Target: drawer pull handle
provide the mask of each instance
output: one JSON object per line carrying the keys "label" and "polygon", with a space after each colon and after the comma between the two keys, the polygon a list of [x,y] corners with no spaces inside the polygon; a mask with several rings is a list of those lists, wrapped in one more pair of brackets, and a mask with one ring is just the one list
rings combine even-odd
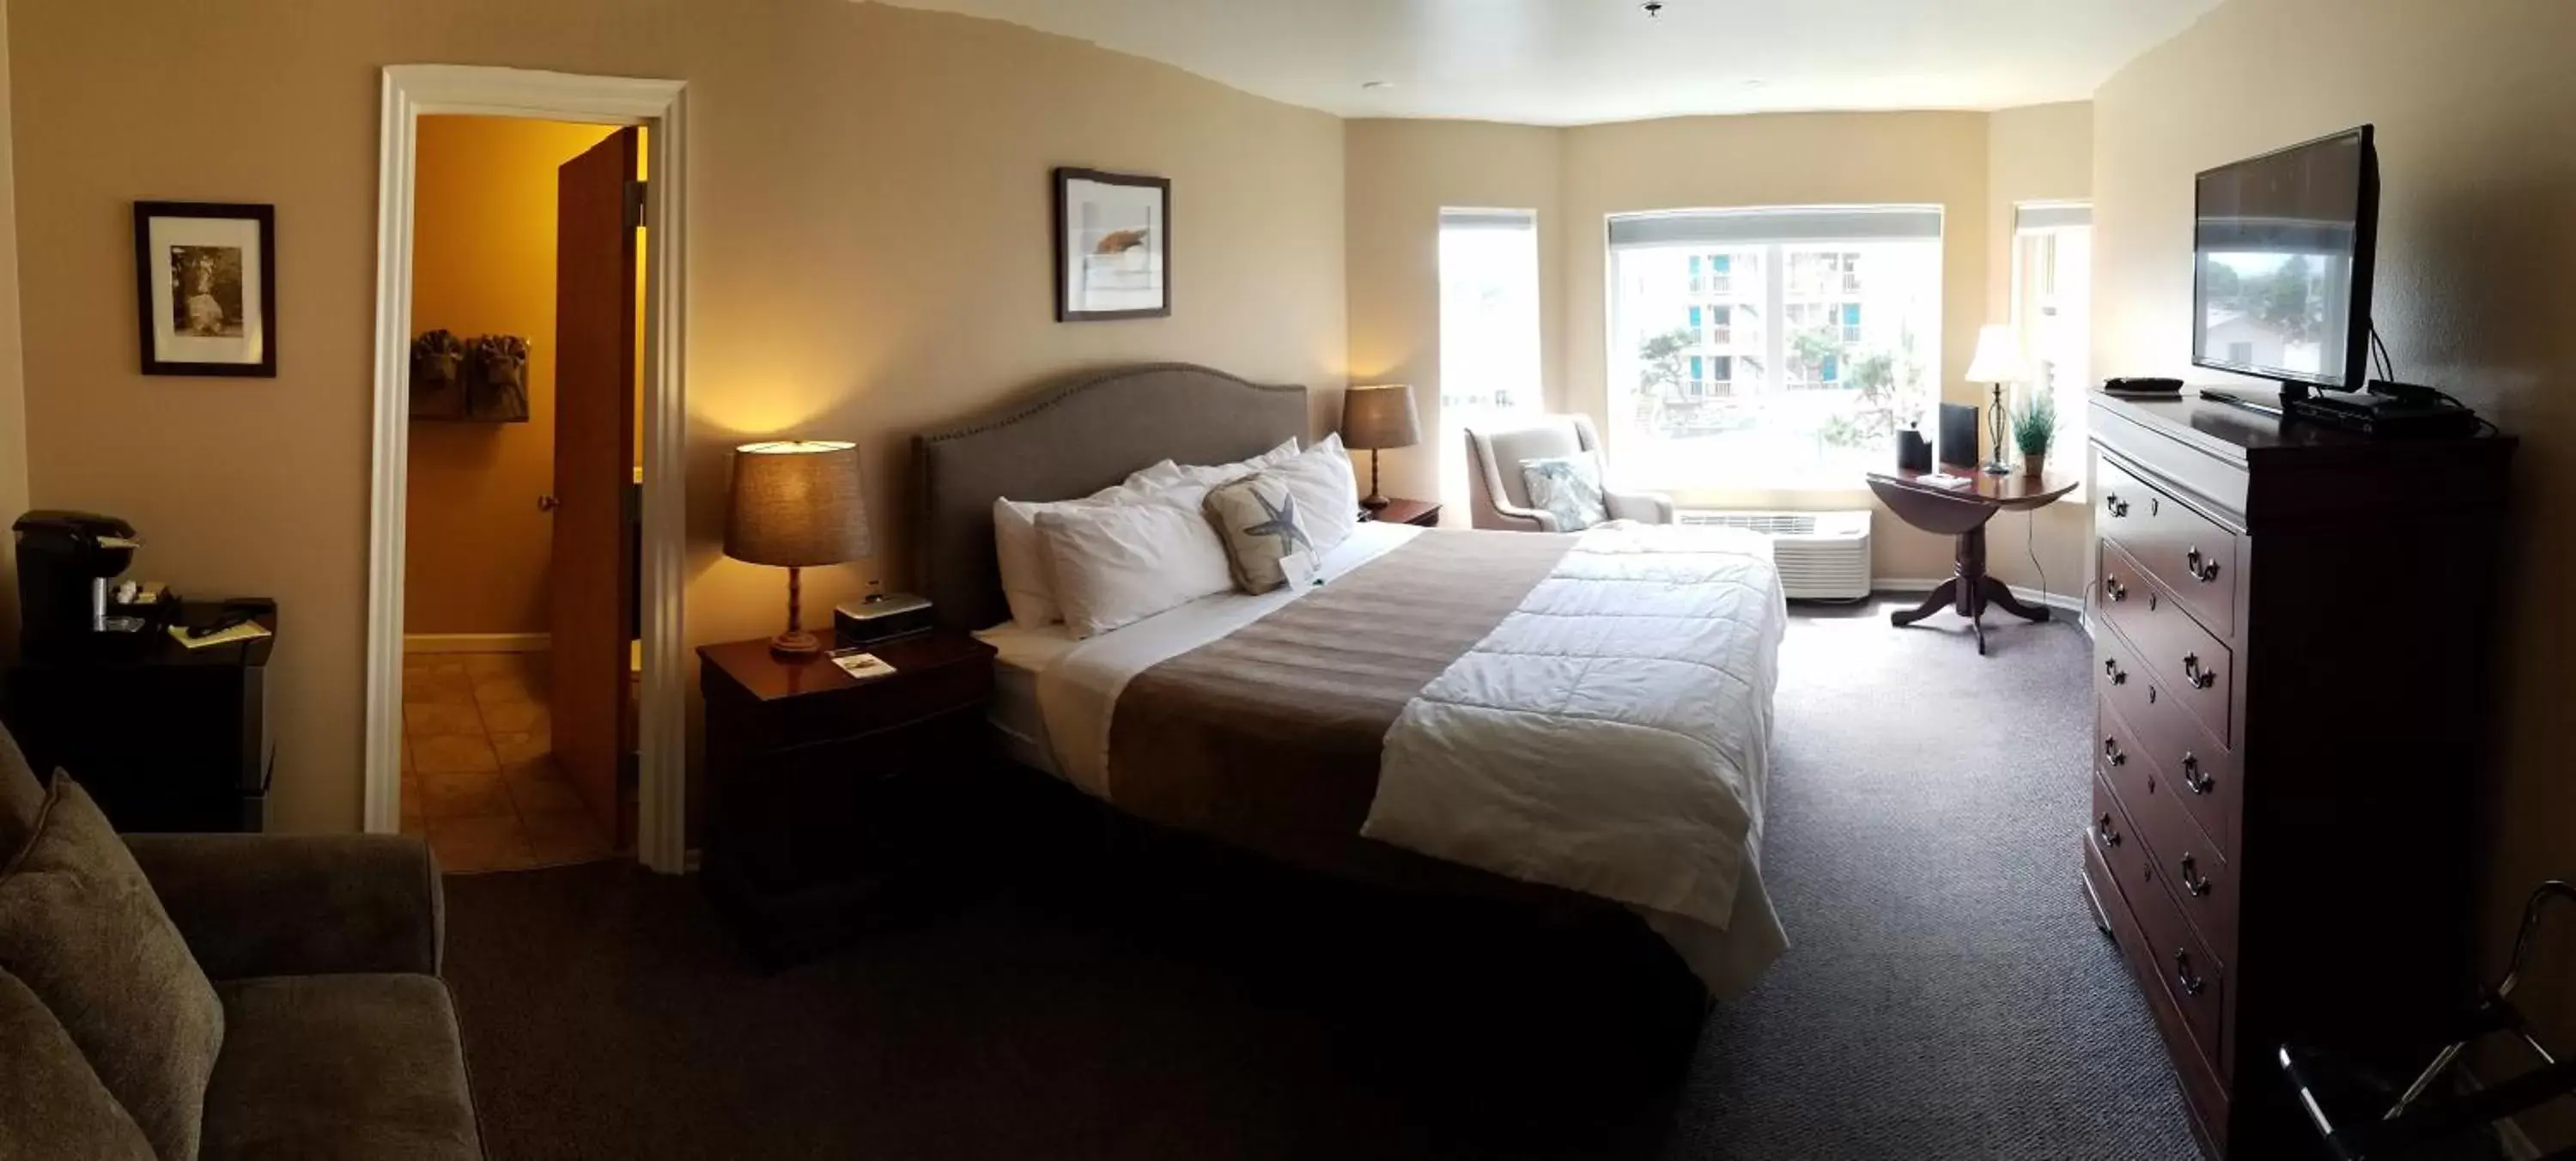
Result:
{"label": "drawer pull handle", "polygon": [[2196,689],[2209,689],[2216,681],[2216,673],[2214,669],[2202,667],[2196,654],[2186,654],[2183,660],[2183,671],[2189,684]]}
{"label": "drawer pull handle", "polygon": [[2104,847],[2115,848],[2121,845],[2122,838],[2115,828],[2112,815],[2105,813],[2097,821],[2095,832],[2098,840]]}
{"label": "drawer pull handle", "polygon": [[2105,496],[2106,509],[2113,518],[2124,518],[2128,515],[2130,505],[2115,494]]}
{"label": "drawer pull handle", "polygon": [[2116,738],[2112,737],[2105,737],[2103,744],[2103,754],[2108,763],[2115,767],[2125,765],[2126,756],[2118,746]]}
{"label": "drawer pull handle", "polygon": [[2104,672],[2114,686],[2125,684],[2128,679],[2127,674],[2119,668],[2116,659],[2105,659],[2104,664]]}
{"label": "drawer pull handle", "polygon": [[2183,756],[2181,762],[2187,788],[2197,795],[2207,796],[2214,788],[2214,779],[2201,769],[2195,754],[2187,751]]}
{"label": "drawer pull handle", "polygon": [[2197,873],[2195,857],[2187,853],[2179,861],[2180,880],[2189,896],[2196,898],[2205,897],[2210,894],[2212,887],[2210,880]]}
{"label": "drawer pull handle", "polygon": [[2114,603],[2125,601],[2128,595],[2128,588],[2121,583],[2115,575],[2105,574],[2104,587],[2106,593]]}
{"label": "drawer pull handle", "polygon": [[2187,550],[2185,562],[2187,572],[2195,579],[2203,583],[2213,582],[2218,577],[2220,565],[2213,559],[2205,560],[2202,552],[2196,546]]}
{"label": "drawer pull handle", "polygon": [[2178,949],[2173,955],[2175,979],[2187,996],[2197,997],[2205,991],[2206,980],[2192,970],[2191,958],[2187,950]]}

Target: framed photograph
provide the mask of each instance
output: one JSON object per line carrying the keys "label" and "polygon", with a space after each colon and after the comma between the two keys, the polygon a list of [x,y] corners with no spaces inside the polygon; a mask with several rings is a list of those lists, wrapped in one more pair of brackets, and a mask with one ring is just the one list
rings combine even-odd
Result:
{"label": "framed photograph", "polygon": [[1062,322],[1168,317],[1170,313],[1170,181],[1166,179],[1063,167],[1055,171],[1057,321]]}
{"label": "framed photograph", "polygon": [[265,205],[173,202],[136,202],[134,212],[141,371],[151,375],[276,377],[276,322],[273,206]]}

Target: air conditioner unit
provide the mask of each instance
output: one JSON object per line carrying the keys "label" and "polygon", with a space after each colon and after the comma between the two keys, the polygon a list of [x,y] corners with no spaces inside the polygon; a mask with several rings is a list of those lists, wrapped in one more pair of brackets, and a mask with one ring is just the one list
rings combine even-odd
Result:
{"label": "air conditioner unit", "polygon": [[1872,588],[1870,534],[1871,513],[1866,510],[1812,512],[1685,510],[1677,516],[1680,524],[1740,528],[1764,535],[1773,540],[1775,559],[1788,599],[1852,601],[1867,598]]}

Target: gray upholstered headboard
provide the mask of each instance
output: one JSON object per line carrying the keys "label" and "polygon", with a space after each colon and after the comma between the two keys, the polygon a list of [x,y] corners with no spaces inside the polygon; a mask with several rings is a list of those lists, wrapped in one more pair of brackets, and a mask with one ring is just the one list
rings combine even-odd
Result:
{"label": "gray upholstered headboard", "polygon": [[1130,473],[1167,457],[1188,465],[1222,463],[1258,455],[1286,439],[1307,435],[1308,407],[1305,387],[1256,384],[1209,368],[1185,364],[1155,364],[1092,370],[1068,376],[972,420],[915,437],[921,584],[943,626],[980,630],[1010,616],[999,584],[991,509],[996,498],[1043,502],[1077,498],[1121,482]]}

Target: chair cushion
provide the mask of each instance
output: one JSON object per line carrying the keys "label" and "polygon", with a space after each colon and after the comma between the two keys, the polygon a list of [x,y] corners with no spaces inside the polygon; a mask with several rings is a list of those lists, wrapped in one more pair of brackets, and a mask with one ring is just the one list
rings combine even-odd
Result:
{"label": "chair cushion", "polygon": [[133,1119],[106,1089],[79,1049],[47,1006],[17,978],[0,970],[0,1115],[0,1158],[80,1158],[98,1161],[155,1161],[154,1152]]}
{"label": "chair cushion", "polygon": [[84,790],[67,775],[57,771],[31,838],[11,862],[0,866],[0,968],[17,976],[55,1015],[106,1087],[133,1118],[162,1161],[188,1161],[197,1157],[203,1096],[224,1036],[223,1010],[209,983],[126,847]]}
{"label": "chair cushion", "polygon": [[1575,532],[1609,520],[1598,452],[1586,452],[1574,455],[1522,461],[1519,469],[1530,497],[1530,506],[1553,515],[1558,532]]}
{"label": "chair cushion", "polygon": [[1584,451],[1576,426],[1568,419],[1550,419],[1527,427],[1492,432],[1487,438],[1504,503],[1517,508],[1535,508],[1518,466],[1524,461],[1572,456]]}
{"label": "chair cushion", "polygon": [[229,1031],[206,1096],[203,1161],[267,1158],[400,1159],[407,1161],[474,1161],[482,1156],[454,1010],[444,983],[429,975],[344,974],[249,978],[219,985]]}

